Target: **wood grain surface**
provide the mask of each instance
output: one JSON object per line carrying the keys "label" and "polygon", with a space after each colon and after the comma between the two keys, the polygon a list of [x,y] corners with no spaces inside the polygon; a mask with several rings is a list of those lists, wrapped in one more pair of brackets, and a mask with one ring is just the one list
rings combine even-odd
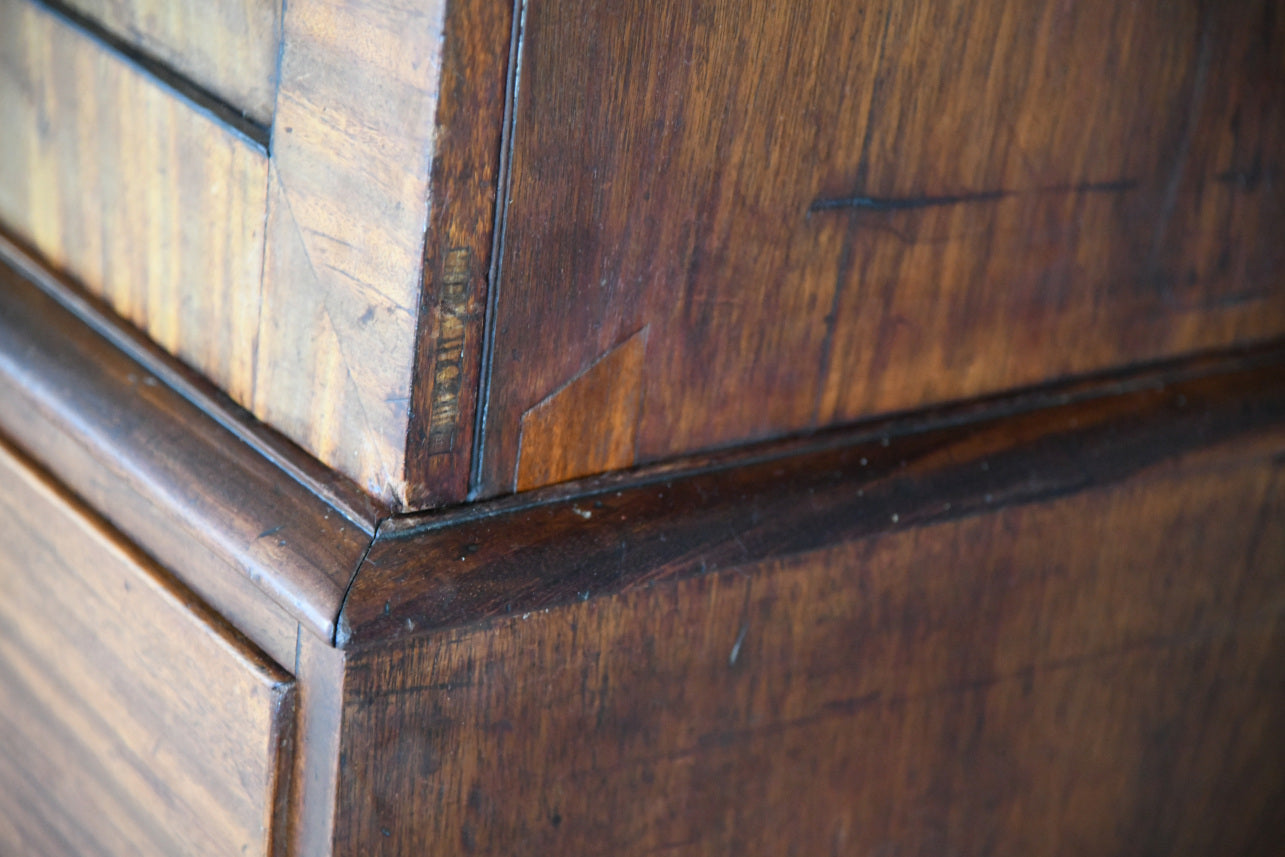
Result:
{"label": "wood grain surface", "polygon": [[0,852],[29,855],[266,855],[274,852],[279,800],[285,798],[289,763],[286,747],[293,727],[293,690],[290,678],[150,562],[0,444],[0,662]]}
{"label": "wood grain surface", "polygon": [[336,851],[365,854],[1054,854],[1275,855],[1285,831],[1285,575],[1285,377],[1276,365],[937,433],[889,439],[453,522],[428,522],[396,539],[377,539],[340,619],[348,657]]}
{"label": "wood grain surface", "polygon": [[270,126],[276,91],[277,62],[280,48],[282,3],[277,0],[93,0],[60,0],[50,5],[66,7],[87,18],[113,36],[189,78],[261,127]]}
{"label": "wood grain surface", "polygon": [[[648,329],[642,375],[623,377],[601,406],[637,401],[635,462],[646,462],[1237,343],[1259,341],[1285,332],[1280,174],[1285,157],[1285,20],[1274,0],[1220,3],[933,0],[873,2],[570,3],[541,0],[527,5],[491,369],[478,489],[484,496],[511,491],[527,471],[549,482],[579,474],[518,458],[600,442],[576,422],[531,448],[523,428],[534,409],[639,330]],[[620,415],[602,415],[603,431],[617,432]]]}
{"label": "wood grain surface", "polygon": [[253,358],[229,383],[232,396],[329,464],[355,478],[370,494],[397,505],[405,496],[404,463],[419,310],[424,238],[427,225],[444,3],[406,0],[375,4],[352,0],[306,0],[286,6],[280,87],[278,91],[268,198],[267,249]]}
{"label": "wood grain surface", "polygon": [[516,4],[507,0],[455,0],[447,3],[430,189],[431,213],[424,245],[423,288],[406,457],[406,509],[428,508],[462,500],[468,495],[479,385],[488,356],[482,353],[489,285],[492,276],[494,227],[498,189],[504,181],[502,153],[508,113],[509,80],[519,32],[512,17]]}
{"label": "wood grain surface", "polygon": [[[204,397],[164,358],[141,347],[100,315],[94,328],[0,259],[0,434],[13,440],[165,566],[281,664],[294,662],[299,626],[329,642],[345,589],[374,532],[375,520],[351,517],[301,474],[277,448],[265,449],[210,397]],[[48,275],[39,277],[45,288],[60,293]],[[75,307],[93,322],[92,308],[82,305]]]}
{"label": "wood grain surface", "polygon": [[295,666],[297,689],[296,747],[289,809],[289,845],[285,853],[299,857],[330,857],[333,853],[337,806],[337,796],[341,735],[340,726],[346,663],[345,653],[311,634],[301,634]]}
{"label": "wood grain surface", "polygon": [[253,308],[237,298],[258,283],[262,265],[267,159],[261,147],[237,133],[103,45],[52,14],[24,0],[6,0],[0,4],[0,123],[5,129],[4,157],[0,158],[0,221],[34,245],[53,267],[67,272],[167,349],[222,384],[252,367],[246,344],[258,321]]}

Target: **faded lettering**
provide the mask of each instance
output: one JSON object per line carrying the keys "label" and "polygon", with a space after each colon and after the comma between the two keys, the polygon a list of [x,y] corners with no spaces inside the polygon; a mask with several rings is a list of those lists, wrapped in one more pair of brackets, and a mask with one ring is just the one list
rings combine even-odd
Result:
{"label": "faded lettering", "polygon": [[434,363],[427,445],[428,455],[444,454],[453,450],[459,421],[459,397],[463,380],[463,360],[469,319],[468,306],[472,281],[472,254],[468,248],[452,248],[445,254],[439,279],[440,289],[437,336],[434,346]]}

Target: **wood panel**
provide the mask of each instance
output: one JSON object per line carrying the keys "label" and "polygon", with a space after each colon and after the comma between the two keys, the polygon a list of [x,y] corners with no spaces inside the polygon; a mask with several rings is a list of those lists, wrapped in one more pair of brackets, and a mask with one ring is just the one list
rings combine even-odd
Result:
{"label": "wood panel", "polygon": [[514,854],[1082,854],[1275,855],[1281,842],[1285,760],[1285,586],[1284,472],[1258,460],[945,523],[551,611],[540,611],[419,641],[354,667],[344,724],[355,745],[344,769],[340,837],[349,854]]}
{"label": "wood panel", "polygon": [[[629,337],[646,330],[644,370],[585,408],[636,407],[636,462],[645,462],[1237,343],[1259,341],[1285,332],[1280,177],[1285,151],[1285,18],[1273,0],[1234,3],[939,0],[862,3],[567,3],[534,0],[527,6],[484,442],[479,488],[484,495],[507,492],[550,464],[520,460],[532,451],[592,446],[600,439],[568,421],[554,445],[525,443],[531,415]],[[614,437],[624,413],[601,419]],[[574,468],[542,476],[547,482],[579,474]]]}
{"label": "wood panel", "polygon": [[334,501],[335,483],[314,481],[300,453],[265,445],[247,422],[164,357],[118,327],[18,255],[10,258],[51,292],[43,292],[2,258],[14,249],[0,243],[0,434],[16,442],[136,543],[158,559],[265,651],[286,665],[294,662],[299,626],[329,642],[344,592],[375,528],[374,510],[360,518],[350,504]]}
{"label": "wood panel", "polygon": [[1285,833],[1285,526],[1285,387],[1280,365],[937,432],[880,440],[694,476],[381,534],[353,588],[342,620],[347,656],[337,851],[367,854],[1076,854],[1273,855]]}
{"label": "wood panel", "polygon": [[262,264],[267,160],[262,149],[61,19],[24,0],[8,0],[0,7],[0,124],[6,128],[5,156],[0,159],[0,220],[37,248],[55,268],[65,270],[167,349],[221,383],[252,366],[247,344],[258,318],[239,296],[259,280]]}
{"label": "wood panel", "polygon": [[328,857],[332,856],[337,804],[336,798],[341,747],[340,720],[342,712],[342,692],[345,676],[345,653],[313,635],[301,634],[295,670],[297,682],[297,747],[294,759],[293,782],[289,807],[289,847],[286,853],[303,857]]}
{"label": "wood panel", "polygon": [[60,0],[69,7],[129,46],[176,70],[262,127],[270,126],[276,88],[277,61],[280,48],[282,4],[277,0],[185,0]]}
{"label": "wood panel", "polygon": [[0,851],[34,855],[265,855],[273,851],[278,800],[286,796],[287,740],[293,724],[292,680],[173,581],[34,472],[5,447],[0,449],[0,674]]}

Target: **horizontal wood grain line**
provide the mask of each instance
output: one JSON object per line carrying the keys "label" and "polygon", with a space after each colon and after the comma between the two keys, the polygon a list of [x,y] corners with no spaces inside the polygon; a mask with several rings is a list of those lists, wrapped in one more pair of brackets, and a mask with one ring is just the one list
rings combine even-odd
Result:
{"label": "horizontal wood grain line", "polygon": [[625,488],[635,488],[757,465],[863,444],[950,429],[959,429],[1052,408],[1086,403],[1101,398],[1160,390],[1174,384],[1285,363],[1285,339],[1244,347],[1203,353],[1176,360],[1157,361],[1065,379],[969,400],[948,402],[932,407],[885,415],[881,417],[702,454],[689,455],[478,502],[386,517],[379,522],[380,538],[412,538],[472,520],[574,501]]}
{"label": "horizontal wood grain line", "polygon": [[97,22],[58,0],[29,0],[34,4],[60,19],[124,61],[136,67],[195,108],[229,127],[267,153],[270,144],[271,124],[260,122],[204,85],[184,75],[107,29]]}

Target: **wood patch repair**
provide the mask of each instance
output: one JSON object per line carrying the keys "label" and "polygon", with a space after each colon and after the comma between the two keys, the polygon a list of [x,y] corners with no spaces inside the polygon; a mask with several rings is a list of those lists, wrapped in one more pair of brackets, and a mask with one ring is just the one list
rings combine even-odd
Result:
{"label": "wood patch repair", "polygon": [[577,376],[524,413],[522,417],[515,482],[516,491],[632,466],[635,461],[637,431],[641,413],[644,357],[646,350],[647,328],[643,328],[602,356]]}

